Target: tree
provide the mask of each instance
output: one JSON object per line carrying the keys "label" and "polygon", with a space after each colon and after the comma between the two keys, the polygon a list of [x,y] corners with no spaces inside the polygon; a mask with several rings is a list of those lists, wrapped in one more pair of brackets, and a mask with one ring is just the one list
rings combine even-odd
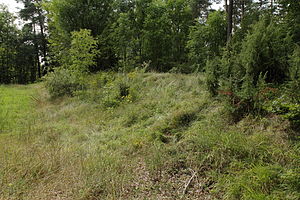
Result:
{"label": "tree", "polygon": [[229,0],[229,4],[227,4],[227,0],[225,0],[226,2],[227,19],[227,42],[229,42],[230,41],[232,36],[233,22],[233,8],[234,10],[233,6],[234,2],[233,0]]}
{"label": "tree", "polygon": [[211,5],[212,4],[211,0],[190,0],[190,6],[192,10],[192,16],[194,19],[197,18],[199,19],[206,18],[208,17],[209,9],[208,9]]}
{"label": "tree", "polygon": [[80,31],[80,29],[90,29],[93,37],[97,37],[99,41],[98,47],[101,53],[97,61],[98,69],[108,67],[103,65],[109,65],[109,67],[115,64],[115,54],[112,49],[110,42],[111,25],[114,17],[113,6],[114,1],[106,0],[99,1],[99,0],[54,0],[45,4],[44,6],[48,12],[49,21],[49,25],[51,54],[54,55],[55,62],[61,65],[69,62],[68,57],[68,50],[71,44],[71,32],[76,31]]}
{"label": "tree", "polygon": [[280,7],[279,10],[283,19],[284,19],[284,23],[286,24],[286,28],[292,35],[293,39],[296,43],[300,44],[300,1],[288,0],[278,0],[279,6]]}
{"label": "tree", "polygon": [[126,13],[120,13],[119,16],[118,20],[113,24],[114,30],[112,36],[114,41],[114,45],[115,51],[117,54],[119,61],[119,66],[123,68],[124,71],[128,70],[125,68],[130,67],[134,67],[129,65],[134,65],[138,60],[141,60],[136,56],[142,51],[139,49],[138,43],[140,42],[140,38],[137,35],[137,28],[135,22],[136,17],[131,15],[133,15],[136,13],[132,13],[128,12]]}
{"label": "tree", "polygon": [[[296,45],[296,46],[293,53],[290,58],[289,79],[290,78],[292,88],[293,92],[297,93],[299,96],[300,92],[299,93],[300,85],[300,46],[298,45]],[[298,99],[297,99],[298,101],[300,100]],[[299,97],[298,95],[297,97]]]}
{"label": "tree", "polygon": [[0,83],[9,83],[14,79],[15,67],[16,67],[14,62],[16,58],[16,54],[17,48],[16,49],[17,39],[17,29],[15,25],[14,24],[15,17],[10,13],[8,11],[7,7],[1,4],[0,5]]}
{"label": "tree", "polygon": [[143,34],[143,47],[145,55],[145,60],[151,61],[151,69],[159,71],[166,71],[170,69],[170,61],[169,56],[171,53],[171,42],[170,44],[171,36],[171,28],[170,21],[167,14],[167,10],[164,2],[154,2],[156,3],[151,3],[147,10],[147,15],[145,19]]}
{"label": "tree", "polygon": [[189,36],[189,40],[187,44],[187,48],[189,49],[189,57],[192,62],[196,64],[197,67],[201,70],[203,70],[205,65],[206,65],[207,59],[211,59],[221,55],[221,49],[225,46],[226,42],[226,20],[224,14],[220,11],[215,11],[209,15],[206,24],[199,23],[191,27],[190,35]]}
{"label": "tree", "polygon": [[266,74],[266,81],[274,83],[282,83],[288,76],[288,56],[292,50],[292,42],[291,38],[288,34],[283,28],[284,28],[272,20],[269,16],[265,16],[257,23],[252,27],[252,31],[247,36],[243,42],[242,46],[242,50],[240,54],[241,58],[241,62],[246,69],[246,73],[249,73],[254,80],[254,84],[256,83],[260,74]]}
{"label": "tree", "polygon": [[[81,31],[75,31],[71,33],[72,35],[71,37],[72,39],[70,51],[71,61],[71,67],[70,65],[71,70],[81,73],[87,72],[89,67],[95,65],[95,58],[97,54],[97,52],[96,48],[97,42],[91,35],[91,30],[83,29],[79,30]],[[65,66],[68,67],[70,66]]]}
{"label": "tree", "polygon": [[189,28],[193,23],[192,11],[187,1],[185,0],[171,0],[169,1],[168,1],[166,6],[168,14],[168,17],[170,21],[171,31],[171,40],[172,50],[171,54],[173,63],[178,64],[187,62],[186,44],[187,44],[188,37],[187,37],[189,33]]}
{"label": "tree", "polygon": [[19,83],[23,83],[22,84],[30,82],[35,82],[37,78],[38,77],[39,77],[38,71],[37,57],[37,53],[36,44],[33,43],[35,37],[32,31],[32,27],[31,24],[25,24],[20,32],[18,39],[17,55],[16,64],[18,67],[18,75]]}
{"label": "tree", "polygon": [[9,12],[5,6],[0,5],[0,69],[0,83],[19,83],[23,84],[36,81],[37,75],[37,69],[34,44],[32,43],[33,39],[31,28],[32,27],[27,24],[24,25],[22,30],[18,30],[14,23],[15,17]]}
{"label": "tree", "polygon": [[[27,26],[32,28],[29,30],[27,27],[27,31],[32,31],[32,35],[31,42],[34,44],[35,48],[35,60],[38,67],[38,75],[39,79],[44,73],[45,75],[46,71],[45,66],[47,66],[47,53],[48,49],[47,44],[48,44],[47,40],[46,31],[46,22],[45,11],[42,6],[42,0],[17,0],[17,2],[20,2],[24,4],[24,8],[20,10],[19,14],[21,19],[22,19],[27,22]],[[45,64],[42,69],[42,62]]]}

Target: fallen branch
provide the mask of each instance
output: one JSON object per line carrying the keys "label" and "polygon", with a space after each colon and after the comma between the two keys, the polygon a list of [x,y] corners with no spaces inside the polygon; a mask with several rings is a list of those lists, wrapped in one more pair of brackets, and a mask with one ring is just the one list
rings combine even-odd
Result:
{"label": "fallen branch", "polygon": [[192,171],[192,175],[190,179],[186,182],[182,195],[181,199],[183,199],[184,195],[186,194],[187,190],[195,176],[196,176],[197,172],[196,172],[192,170],[190,171]]}

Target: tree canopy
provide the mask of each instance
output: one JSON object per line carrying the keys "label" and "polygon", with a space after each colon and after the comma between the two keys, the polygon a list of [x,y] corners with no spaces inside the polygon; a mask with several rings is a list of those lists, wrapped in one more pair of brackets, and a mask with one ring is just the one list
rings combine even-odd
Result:
{"label": "tree canopy", "polygon": [[[147,70],[162,72],[179,72],[190,73],[196,71],[205,71],[207,62],[215,58],[222,62],[222,67],[219,71],[227,71],[225,77],[245,74],[247,70],[253,72],[255,81],[260,73],[266,73],[268,81],[281,82],[287,79],[290,66],[289,58],[294,50],[294,45],[300,42],[300,13],[300,2],[291,0],[263,1],[246,0],[240,1],[227,0],[221,1],[213,0],[70,0],[16,0],[24,4],[24,8],[18,13],[18,17],[24,21],[21,31],[14,23],[15,17],[5,7],[1,5],[0,18],[1,30],[0,34],[1,44],[0,52],[1,64],[1,82],[5,83],[16,82],[22,83],[33,82],[55,68],[62,66],[72,65],[74,54],[74,33],[85,29],[90,32],[91,41],[95,41],[95,53],[88,69],[92,73],[101,70],[116,70],[129,71],[133,69],[143,67],[147,62]],[[213,3],[223,3],[221,10],[214,10]],[[80,45],[84,45],[83,39]],[[89,52],[83,52],[89,56]]]}

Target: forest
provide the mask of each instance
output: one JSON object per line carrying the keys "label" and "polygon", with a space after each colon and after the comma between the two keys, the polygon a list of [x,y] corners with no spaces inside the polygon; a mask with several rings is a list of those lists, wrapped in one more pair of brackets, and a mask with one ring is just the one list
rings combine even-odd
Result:
{"label": "forest", "polygon": [[[291,56],[297,57],[299,38],[299,6],[297,1],[290,0],[262,0],[258,1],[248,0],[225,0],[224,3],[216,0],[155,0],[137,0],[133,1],[119,0],[110,1],[84,0],[43,1],[37,0],[16,0],[24,4],[17,16],[25,22],[21,28],[15,25],[16,16],[11,13],[2,4],[1,12],[1,83],[29,83],[34,82],[53,69],[60,66],[72,66],[76,61],[72,60],[72,47],[76,48],[72,41],[82,37],[90,42],[90,46],[86,46],[87,50],[91,48],[96,49],[90,56],[94,56],[91,63],[86,63],[83,70],[92,73],[105,70],[128,71],[147,65],[147,71],[189,73],[206,71],[205,68],[212,62],[223,66],[217,69],[222,75],[227,71],[227,76],[239,73],[239,78],[244,77],[249,72],[255,81],[260,73],[267,76],[267,81],[274,83],[283,82],[289,79],[288,71],[292,66]],[[220,10],[214,10],[211,5],[217,2],[222,3]],[[81,56],[88,56],[83,51]]]}
{"label": "forest", "polygon": [[164,199],[287,200],[300,200],[300,1],[296,0],[14,0],[23,6],[15,13],[11,13],[5,4],[0,5],[0,199],[72,199],[85,200],[108,199]]}

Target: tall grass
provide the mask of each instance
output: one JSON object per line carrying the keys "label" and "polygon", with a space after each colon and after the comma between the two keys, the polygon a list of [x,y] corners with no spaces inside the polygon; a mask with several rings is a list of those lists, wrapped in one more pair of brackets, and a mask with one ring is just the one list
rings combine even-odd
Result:
{"label": "tall grass", "polygon": [[26,125],[26,121],[24,121],[24,117],[26,117],[29,113],[30,115],[31,103],[31,94],[32,94],[34,90],[29,88],[25,86],[0,86],[0,124],[1,129],[0,129],[2,134],[11,134],[16,133],[16,132],[21,129],[19,127]]}
{"label": "tall grass", "polygon": [[[78,199],[83,200],[106,199],[274,199],[299,199],[299,154],[299,144],[295,141],[291,141],[285,128],[285,121],[275,116],[260,119],[246,118],[237,124],[228,124],[222,109],[222,103],[211,99],[203,87],[203,79],[201,75],[135,73],[131,74],[100,74],[89,77],[87,90],[79,91],[75,97],[61,97],[51,101],[42,85],[3,87],[7,97],[10,93],[27,101],[16,109],[24,108],[16,119],[17,126],[9,125],[9,129],[22,134],[4,135],[0,138],[0,199]],[[10,109],[15,104],[6,100],[5,106]]]}

